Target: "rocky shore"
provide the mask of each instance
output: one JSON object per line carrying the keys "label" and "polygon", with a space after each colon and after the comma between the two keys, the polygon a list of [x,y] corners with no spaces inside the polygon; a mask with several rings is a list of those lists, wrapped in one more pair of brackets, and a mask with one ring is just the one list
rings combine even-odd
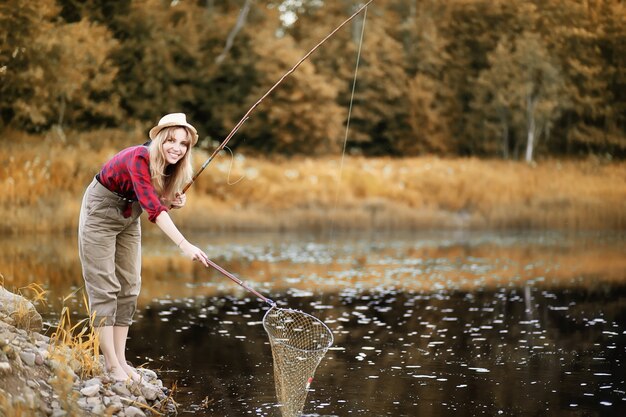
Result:
{"label": "rocky shore", "polygon": [[176,404],[154,371],[141,368],[136,369],[142,377],[141,382],[115,382],[104,374],[81,378],[85,373],[68,347],[54,345],[53,340],[42,333],[42,321],[33,304],[24,298],[0,287],[0,416],[50,416],[55,417],[97,415],[125,417],[141,417],[155,415],[176,415]]}

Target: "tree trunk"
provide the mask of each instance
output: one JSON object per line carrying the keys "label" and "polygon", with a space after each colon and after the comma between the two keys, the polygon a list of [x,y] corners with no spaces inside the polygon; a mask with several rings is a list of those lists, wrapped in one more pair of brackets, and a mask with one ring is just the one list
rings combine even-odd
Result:
{"label": "tree trunk", "polygon": [[509,131],[508,127],[504,122],[502,125],[502,154],[504,159],[509,159]]}
{"label": "tree trunk", "polygon": [[535,142],[535,128],[536,126],[534,114],[534,107],[535,105],[534,100],[530,97],[528,97],[527,102],[527,108],[528,126],[527,139],[526,154],[525,159],[527,163],[533,162],[533,154]]}
{"label": "tree trunk", "polygon": [[500,121],[501,126],[502,130],[502,155],[504,159],[509,159],[510,142],[509,137],[509,130],[507,114],[507,110],[501,107],[497,107],[496,112]]}
{"label": "tree trunk", "polygon": [[225,46],[223,50],[220,54],[215,60],[216,64],[220,65],[226,57],[229,51],[232,47],[234,40],[236,36],[241,30],[244,27],[246,18],[251,6],[252,0],[246,0],[245,3],[240,12],[235,25],[228,35]]}
{"label": "tree trunk", "polygon": [[352,31],[352,37],[353,43],[357,44],[357,46],[360,42],[362,30],[364,23],[364,15],[362,14],[358,16],[352,21],[351,27]]}
{"label": "tree trunk", "polygon": [[66,137],[63,128],[65,109],[66,111],[66,100],[64,94],[60,99],[59,111],[58,122],[54,127],[53,125],[53,129],[56,130],[58,135],[62,142],[63,143],[67,142],[66,141]]}

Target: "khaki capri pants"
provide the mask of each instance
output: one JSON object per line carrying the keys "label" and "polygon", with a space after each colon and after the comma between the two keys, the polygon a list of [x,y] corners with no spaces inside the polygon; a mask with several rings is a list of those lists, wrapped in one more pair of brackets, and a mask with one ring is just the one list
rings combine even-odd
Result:
{"label": "khaki capri pants", "polygon": [[86,291],[88,296],[90,313],[95,315],[94,326],[130,326],[136,307],[141,284],[141,231],[139,217],[143,211],[137,202],[132,202],[132,217],[126,218],[121,214],[128,203],[102,185],[94,178],[84,194],[79,219],[78,238],[79,254]]}

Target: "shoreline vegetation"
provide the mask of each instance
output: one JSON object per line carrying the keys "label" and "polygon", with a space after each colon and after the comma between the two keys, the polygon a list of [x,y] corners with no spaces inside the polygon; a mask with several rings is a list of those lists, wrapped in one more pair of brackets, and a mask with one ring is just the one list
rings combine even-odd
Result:
{"label": "shoreline vegetation", "polygon": [[[620,230],[626,228],[626,162],[591,158],[580,160],[542,160],[532,164],[507,160],[428,156],[405,158],[347,156],[262,158],[236,151],[232,155],[224,152],[217,156],[188,191],[187,208],[173,212],[177,224],[184,229],[211,231],[371,230],[428,229],[513,229]],[[142,133],[137,131],[105,130],[77,134],[34,136],[19,132],[5,133],[5,144],[0,171],[1,217],[0,234],[72,232],[76,230],[81,198],[85,188],[105,161],[122,148],[145,142]],[[194,169],[198,169],[213,150],[194,149]]]}

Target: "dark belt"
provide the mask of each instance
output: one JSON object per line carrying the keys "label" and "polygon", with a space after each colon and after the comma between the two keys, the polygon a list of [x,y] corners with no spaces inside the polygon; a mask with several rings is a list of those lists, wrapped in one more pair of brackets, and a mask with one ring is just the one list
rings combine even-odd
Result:
{"label": "dark belt", "polygon": [[100,178],[99,172],[95,177],[96,179],[101,185],[114,194],[122,200],[129,203],[132,203],[139,200],[136,199],[131,199],[124,196],[114,191],[109,189],[106,185],[104,185]]}

